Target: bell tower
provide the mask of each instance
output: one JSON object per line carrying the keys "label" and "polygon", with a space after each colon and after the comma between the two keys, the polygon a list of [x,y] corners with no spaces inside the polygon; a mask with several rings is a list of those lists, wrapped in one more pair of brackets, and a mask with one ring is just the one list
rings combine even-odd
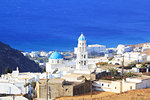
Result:
{"label": "bell tower", "polygon": [[88,55],[87,48],[86,39],[84,35],[82,33],[78,39],[78,44],[77,51],[76,55],[77,53],[76,64],[76,69],[88,69]]}

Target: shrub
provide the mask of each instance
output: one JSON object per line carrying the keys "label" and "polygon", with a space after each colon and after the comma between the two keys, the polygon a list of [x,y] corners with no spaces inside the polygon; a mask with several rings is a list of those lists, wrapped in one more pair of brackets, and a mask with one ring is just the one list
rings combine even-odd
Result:
{"label": "shrub", "polygon": [[136,76],[134,73],[130,72],[122,74],[125,76],[123,77],[131,77]]}
{"label": "shrub", "polygon": [[127,65],[131,67],[136,67],[136,63],[132,63],[130,64]]}
{"label": "shrub", "polygon": [[107,60],[111,61],[114,57],[115,56],[112,56]]}
{"label": "shrub", "polygon": [[46,72],[46,67],[42,68],[42,72],[41,70],[42,73]]}
{"label": "shrub", "polygon": [[29,86],[30,83],[27,83],[23,86],[25,87]]}
{"label": "shrub", "polygon": [[100,62],[96,63],[97,67],[99,65],[103,66],[109,64],[106,62]]}
{"label": "shrub", "polygon": [[6,67],[5,70],[5,74],[10,73],[12,73],[12,70],[8,67]]}
{"label": "shrub", "polygon": [[116,77],[116,76],[120,76],[120,74],[117,70],[113,68],[109,68],[108,70],[110,71],[111,75],[111,76]]}
{"label": "shrub", "polygon": [[36,86],[36,82],[31,82],[31,85],[34,89]]}

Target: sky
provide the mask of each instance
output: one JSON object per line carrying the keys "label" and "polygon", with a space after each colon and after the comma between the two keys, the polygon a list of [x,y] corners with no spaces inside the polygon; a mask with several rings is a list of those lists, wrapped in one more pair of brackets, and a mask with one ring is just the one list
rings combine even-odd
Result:
{"label": "sky", "polygon": [[87,44],[97,44],[106,45],[106,47],[117,47],[118,44],[136,44],[141,43],[150,42],[150,0],[0,0],[0,41],[5,43],[16,49],[26,51],[32,51],[43,50],[47,51],[54,50],[62,51],[73,50],[74,47],[77,46],[77,40],[82,31],[87,39]]}

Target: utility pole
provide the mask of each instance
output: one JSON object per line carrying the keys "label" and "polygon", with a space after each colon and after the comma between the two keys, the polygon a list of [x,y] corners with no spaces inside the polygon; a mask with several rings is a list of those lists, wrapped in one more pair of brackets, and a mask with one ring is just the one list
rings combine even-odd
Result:
{"label": "utility pole", "polygon": [[91,70],[90,72],[90,87],[91,93],[90,91],[91,96],[91,100],[92,100],[92,81],[91,74]]}
{"label": "utility pole", "polygon": [[124,66],[124,54],[122,57],[122,78],[123,78]]}
{"label": "utility pole", "polygon": [[[27,85],[25,88],[25,93],[27,93]],[[27,84],[27,79],[25,77],[25,84]]]}
{"label": "utility pole", "polygon": [[48,100],[48,72],[46,72],[46,100]]}
{"label": "utility pole", "polygon": [[13,95],[13,100],[15,100],[15,95]]}
{"label": "utility pole", "polygon": [[[124,72],[123,74],[124,70],[124,55],[122,55],[122,79],[123,81],[123,78],[124,74],[123,76]],[[122,93],[122,82],[120,84],[120,93]]]}
{"label": "utility pole", "polygon": [[51,100],[51,88],[49,86],[49,97]]}

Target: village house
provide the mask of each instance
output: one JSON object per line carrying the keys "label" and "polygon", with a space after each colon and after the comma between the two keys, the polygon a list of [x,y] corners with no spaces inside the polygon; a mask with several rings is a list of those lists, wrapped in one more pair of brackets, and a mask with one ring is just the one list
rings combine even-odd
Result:
{"label": "village house", "polygon": [[36,87],[37,94],[37,98],[46,98],[48,94],[48,96],[49,99],[53,99],[57,97],[70,96],[72,96],[82,94],[87,93],[91,90],[90,85],[91,84],[90,81],[85,80],[81,82],[70,82],[63,80],[65,79],[56,78],[52,78],[54,79],[49,79],[47,84],[49,85],[47,87],[46,82],[48,80],[44,79],[40,79],[39,83],[38,81]]}
{"label": "village house", "polygon": [[25,87],[24,85],[28,83],[29,83],[39,80],[40,73],[32,73],[28,72],[20,73],[18,67],[16,67],[18,68],[11,73],[1,75],[0,80],[0,93],[3,94],[24,94],[29,93],[30,95],[32,91],[32,87],[29,85]]}
{"label": "village house", "polygon": [[102,80],[94,81],[92,85],[93,85],[94,89],[94,90],[101,91],[105,91],[118,93],[125,92],[130,90],[141,89],[146,88],[150,88],[150,83],[149,85],[150,81],[150,76],[142,75],[144,76],[138,77],[140,76],[136,77],[126,78],[126,80],[121,80],[123,81],[119,80],[115,81],[106,80]]}

